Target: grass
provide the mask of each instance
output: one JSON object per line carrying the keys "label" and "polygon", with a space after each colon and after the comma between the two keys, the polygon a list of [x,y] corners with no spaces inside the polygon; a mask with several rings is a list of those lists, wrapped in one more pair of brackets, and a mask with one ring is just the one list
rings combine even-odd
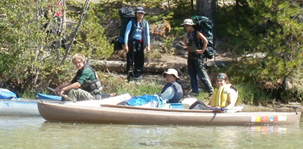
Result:
{"label": "grass", "polygon": [[[67,1],[78,2],[85,3],[86,0],[69,0]],[[90,0],[91,3],[96,3],[94,4],[99,3],[100,3],[101,0]]]}
{"label": "grass", "polygon": [[115,93],[119,94],[128,93],[132,96],[135,96],[147,94],[151,95],[156,94],[160,94],[164,84],[157,80],[147,79],[143,79],[141,83],[141,85],[133,84],[127,82],[124,76],[122,77],[117,77],[117,75],[116,74],[110,75],[105,73],[101,73],[100,75],[99,73],[102,82],[101,82],[104,86],[103,93]]}
{"label": "grass", "polygon": [[258,105],[263,104],[261,105],[266,105],[268,101],[270,101],[272,95],[271,92],[268,92],[264,90],[262,90],[255,85],[253,85],[248,83],[242,82],[244,83],[237,84],[236,86],[238,90],[239,94],[238,101],[237,103],[243,103],[251,105]]}

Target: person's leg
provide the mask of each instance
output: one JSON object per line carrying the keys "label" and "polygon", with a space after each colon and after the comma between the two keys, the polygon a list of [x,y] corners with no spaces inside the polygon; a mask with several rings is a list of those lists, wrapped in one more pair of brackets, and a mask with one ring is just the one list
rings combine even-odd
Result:
{"label": "person's leg", "polygon": [[203,59],[203,58],[199,59],[197,61],[197,73],[198,77],[199,77],[209,93],[212,93],[213,91],[213,89],[210,78],[204,66]]}
{"label": "person's leg", "polygon": [[67,92],[67,96],[72,99],[74,99],[74,101],[89,100],[93,100],[95,99],[94,96],[93,96],[88,92],[82,89],[72,89]]}
{"label": "person's leg", "polygon": [[140,79],[139,76],[140,78],[143,72],[144,64],[144,50],[142,44],[143,43],[139,43],[137,49],[138,49],[136,53],[135,51],[135,69],[134,74],[135,78]]}
{"label": "person's leg", "polygon": [[194,61],[196,60],[192,59],[188,59],[188,72],[190,77],[190,81],[191,87],[193,93],[198,93],[198,86],[197,73],[194,67],[195,67]]}
{"label": "person's leg", "polygon": [[133,44],[130,44],[129,46],[129,50],[127,54],[127,74],[128,72],[127,77],[128,82],[131,81],[131,80],[133,76],[133,69],[134,59],[134,55]]}

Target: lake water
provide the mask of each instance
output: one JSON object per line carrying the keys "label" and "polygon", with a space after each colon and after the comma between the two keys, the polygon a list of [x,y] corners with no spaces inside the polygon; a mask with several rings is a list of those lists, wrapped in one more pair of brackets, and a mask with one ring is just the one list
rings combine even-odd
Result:
{"label": "lake water", "polygon": [[229,148],[249,149],[262,148],[284,148],[289,149],[298,148],[302,148],[303,144],[303,119],[301,119],[300,126],[296,127],[274,126],[257,126],[253,127],[249,126],[187,126],[165,125],[122,125],[100,124],[63,123],[47,122],[41,117],[0,116],[0,149],[10,149],[14,148],[25,149],[45,148],[68,149],[74,148],[79,149],[99,148],[114,149],[126,149],[173,148],[200,148]]}

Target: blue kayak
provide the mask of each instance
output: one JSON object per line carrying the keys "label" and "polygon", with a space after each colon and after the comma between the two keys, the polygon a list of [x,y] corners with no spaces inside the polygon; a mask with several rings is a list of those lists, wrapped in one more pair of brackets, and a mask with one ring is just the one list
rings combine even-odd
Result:
{"label": "blue kayak", "polygon": [[59,100],[60,101],[62,97],[61,96],[53,95],[39,93],[35,94],[38,96],[38,99],[44,99],[48,100],[46,99],[53,100]]}
{"label": "blue kayak", "polygon": [[[40,93],[36,93],[37,97],[38,100],[34,99],[26,99],[13,97],[13,98],[4,99],[0,99],[0,115],[4,115],[13,116],[17,115],[18,116],[40,116],[37,106],[37,103],[46,101],[47,102],[61,102],[61,96],[51,95],[44,94]],[[6,97],[8,97],[11,95],[7,94],[8,95],[10,95]]]}
{"label": "blue kayak", "polygon": [[9,90],[4,88],[0,88],[0,99],[10,99],[17,98],[17,95],[13,92]]}

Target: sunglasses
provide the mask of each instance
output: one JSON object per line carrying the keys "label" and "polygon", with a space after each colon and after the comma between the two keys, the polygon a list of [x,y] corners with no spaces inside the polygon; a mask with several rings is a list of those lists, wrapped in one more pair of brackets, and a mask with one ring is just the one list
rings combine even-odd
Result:
{"label": "sunglasses", "polygon": [[216,77],[217,79],[222,78],[220,79],[225,79],[227,77],[220,75]]}

